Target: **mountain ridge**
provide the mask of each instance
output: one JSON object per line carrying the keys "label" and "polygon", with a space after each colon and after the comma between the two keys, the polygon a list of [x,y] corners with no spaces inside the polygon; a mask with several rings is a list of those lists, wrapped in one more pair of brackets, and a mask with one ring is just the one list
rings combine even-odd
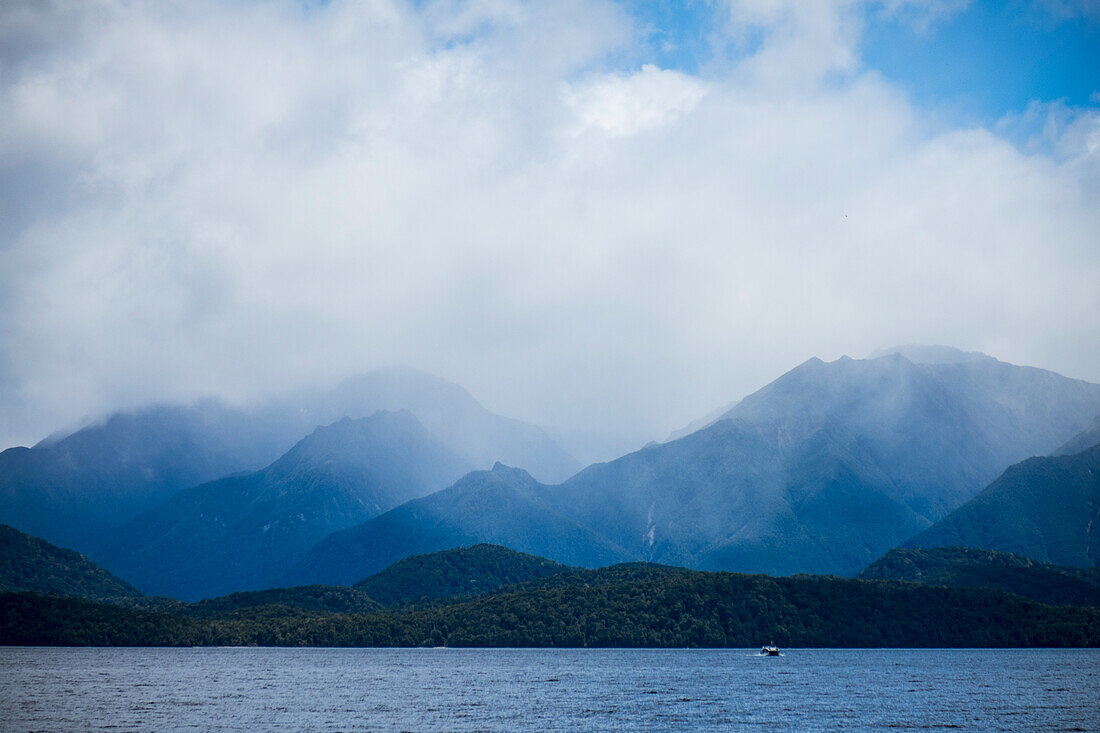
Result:
{"label": "mountain ridge", "polygon": [[31,536],[7,525],[0,524],[0,592],[29,591],[71,596],[92,600],[104,600],[141,597],[142,593],[76,551],[59,547],[43,539]]}
{"label": "mountain ridge", "polygon": [[334,533],[320,541],[281,579],[284,584],[324,583],[340,585],[354,583],[407,557],[483,543],[505,546],[519,552],[546,557],[568,565],[600,566],[629,559],[628,553],[565,515],[545,501],[544,486],[523,470],[496,464],[491,471],[472,472],[447,489],[400,506],[362,524]]}
{"label": "mountain ridge", "polygon": [[124,524],[164,503],[181,490],[238,473],[257,471],[273,462],[319,425],[328,425],[345,417],[364,418],[381,409],[410,409],[473,468],[491,465],[496,459],[523,463],[547,479],[563,479],[580,467],[537,426],[490,413],[462,387],[420,371],[406,368],[373,371],[347,378],[335,387],[306,391],[235,407],[214,398],[177,405],[158,405],[112,414],[71,432],[57,431],[30,447],[12,447],[0,453],[0,520],[40,537],[94,555]]}
{"label": "mountain ridge", "polygon": [[409,500],[444,487],[471,468],[424,428],[410,411],[380,412],[358,420],[345,419],[317,429],[268,466],[254,473],[225,478],[184,490],[167,503],[131,521],[99,554],[104,565],[149,593],[189,599],[272,586],[279,575],[315,542],[332,532],[358,523]]}
{"label": "mountain ridge", "polygon": [[[983,357],[938,364],[916,364],[898,353],[873,360],[840,359],[827,363],[813,357],[741,401],[720,420],[679,440],[649,446],[607,463],[592,464],[559,485],[530,484],[506,498],[474,483],[464,484],[463,498],[442,492],[324,540],[306,556],[312,564],[283,579],[298,582],[351,582],[351,577],[324,575],[325,561],[340,565],[348,575],[354,562],[364,574],[405,555],[485,541],[503,544],[573,565],[592,566],[608,561],[593,550],[600,542],[619,559],[653,561],[706,569],[779,574],[810,572],[854,575],[876,558],[921,531],[988,485],[1007,464],[1061,444],[1090,421],[1100,403],[1100,386]],[[518,506],[521,502],[524,513],[553,511],[574,532],[584,535],[583,552],[556,554],[563,543],[552,535],[512,537],[498,529],[509,521],[498,505]],[[528,523],[532,531],[550,532],[549,524]],[[408,535],[432,539],[421,545],[404,540]]]}
{"label": "mountain ridge", "polygon": [[961,547],[942,547],[926,549],[894,549],[862,571],[856,579],[909,581],[932,585],[958,587],[984,587],[1011,593],[1050,605],[1100,606],[1100,568],[1085,570],[1040,562],[1018,555],[993,550]]}
{"label": "mountain ridge", "polygon": [[1008,552],[1041,561],[1074,567],[1100,567],[1100,525],[1097,521],[1100,510],[1100,444],[1073,455],[1032,457],[1010,467],[983,491],[965,504],[904,544],[905,548],[929,548],[949,546],[962,546]]}

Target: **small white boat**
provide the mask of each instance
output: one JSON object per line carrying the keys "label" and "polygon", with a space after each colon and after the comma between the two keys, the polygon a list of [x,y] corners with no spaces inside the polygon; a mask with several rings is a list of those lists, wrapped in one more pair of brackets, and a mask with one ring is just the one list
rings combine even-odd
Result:
{"label": "small white boat", "polygon": [[779,656],[780,652],[779,648],[773,644],[762,646],[760,653],[761,656]]}

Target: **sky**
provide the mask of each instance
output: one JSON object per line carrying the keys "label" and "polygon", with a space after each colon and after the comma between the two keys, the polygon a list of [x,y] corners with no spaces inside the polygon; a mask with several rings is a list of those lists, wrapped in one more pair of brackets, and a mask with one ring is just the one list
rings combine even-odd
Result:
{"label": "sky", "polygon": [[491,410],[539,423],[566,441],[586,441],[609,454],[635,447],[757,389],[808,358],[860,357],[894,343],[946,344],[1100,383],[1100,3],[1093,0],[681,0],[662,4],[632,0],[434,0],[9,2],[0,10],[0,446],[23,444],[116,409],[216,395],[235,402],[328,382],[377,366],[410,365],[462,384]]}

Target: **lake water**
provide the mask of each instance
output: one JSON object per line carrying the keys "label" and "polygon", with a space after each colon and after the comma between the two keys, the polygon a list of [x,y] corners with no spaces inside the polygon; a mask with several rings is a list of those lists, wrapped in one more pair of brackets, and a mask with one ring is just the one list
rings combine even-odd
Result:
{"label": "lake water", "polygon": [[855,729],[1100,730],[1100,650],[788,650],[779,658],[760,657],[754,650],[513,650],[196,648],[184,649],[0,648],[0,725],[5,730],[377,730],[721,730],[733,727],[768,730],[779,727],[807,730]]}

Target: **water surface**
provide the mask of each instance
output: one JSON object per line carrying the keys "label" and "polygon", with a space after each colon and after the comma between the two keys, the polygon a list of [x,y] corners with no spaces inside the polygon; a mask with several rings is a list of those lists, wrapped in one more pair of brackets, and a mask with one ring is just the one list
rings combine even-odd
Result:
{"label": "water surface", "polygon": [[784,727],[806,730],[859,729],[1100,730],[1100,650],[788,650],[779,658],[760,657],[755,650],[517,650],[201,648],[174,649],[0,648],[0,725],[6,730],[293,730],[664,730],[770,729]]}

